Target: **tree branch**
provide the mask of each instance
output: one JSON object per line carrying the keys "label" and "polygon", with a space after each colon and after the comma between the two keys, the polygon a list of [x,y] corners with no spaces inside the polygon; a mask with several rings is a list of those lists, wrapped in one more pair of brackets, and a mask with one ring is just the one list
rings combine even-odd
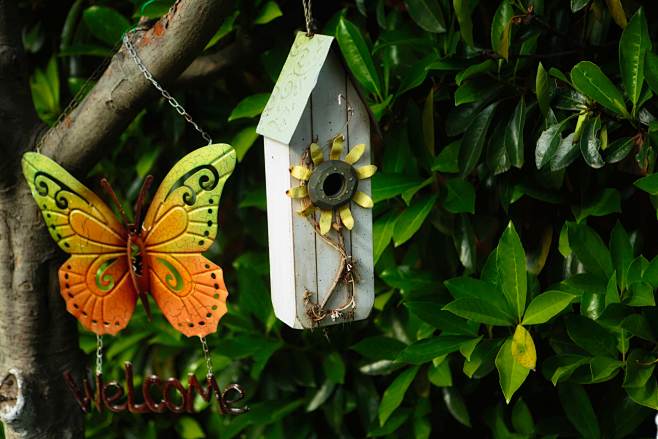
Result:
{"label": "tree branch", "polygon": [[34,109],[28,84],[29,75],[24,52],[22,47],[20,22],[17,11],[17,2],[13,0],[0,0],[0,121],[0,153],[3,157],[0,161],[0,187],[4,188],[14,183],[15,173],[10,170],[17,162],[17,158],[21,151],[16,150],[16,145],[28,145],[32,143],[35,130],[40,123]]}
{"label": "tree branch", "polygon": [[[72,172],[87,167],[95,161],[103,146],[114,139],[125,129],[145,103],[147,98],[155,92],[153,87],[144,77],[126,50],[123,46],[114,56],[110,64],[95,86],[78,106],[57,125],[45,133],[41,152],[52,157]],[[178,0],[172,10],[147,31],[136,31],[132,37],[134,45],[141,59],[156,79],[165,86],[179,76],[201,51],[215,30],[228,0],[209,0],[202,2],[191,0]]]}
{"label": "tree branch", "polygon": [[205,80],[215,78],[224,72],[227,67],[235,66],[236,62],[251,59],[251,55],[254,51],[254,43],[248,35],[243,35],[239,39],[214,53],[198,57],[179,77],[176,81],[176,86],[187,86]]}

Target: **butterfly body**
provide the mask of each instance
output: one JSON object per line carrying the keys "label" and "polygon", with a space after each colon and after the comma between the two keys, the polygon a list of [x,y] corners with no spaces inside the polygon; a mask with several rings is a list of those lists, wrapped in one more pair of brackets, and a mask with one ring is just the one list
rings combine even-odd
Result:
{"label": "butterfly body", "polygon": [[115,334],[127,325],[139,297],[150,315],[147,294],[151,295],[173,327],[188,336],[203,336],[215,331],[219,320],[226,311],[226,291],[221,268],[201,255],[214,241],[217,231],[218,204],[223,185],[235,166],[235,152],[229,145],[219,144],[203,147],[189,154],[176,164],[161,183],[142,222],[140,213],[134,225],[123,224],[102,200],[52,160],[38,153],[25,153],[23,160],[23,172],[42,213],[50,234],[62,249],[71,255],[59,270],[60,290],[67,304],[67,310],[77,318],[84,327],[98,334]]}

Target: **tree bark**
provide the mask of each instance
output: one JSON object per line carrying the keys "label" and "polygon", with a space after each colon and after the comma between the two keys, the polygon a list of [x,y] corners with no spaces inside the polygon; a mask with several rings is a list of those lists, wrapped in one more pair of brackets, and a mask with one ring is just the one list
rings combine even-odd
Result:
{"label": "tree bark", "polygon": [[[75,319],[67,313],[59,292],[57,269],[66,256],[58,250],[45,229],[40,213],[21,174],[20,156],[40,143],[42,153],[53,158],[74,174],[93,165],[104,146],[114,141],[155,92],[123,47],[119,50],[98,82],[81,103],[60,123],[48,130],[38,121],[30,96],[25,58],[20,40],[21,30],[17,17],[15,0],[0,0],[0,166],[0,309],[0,420],[4,421],[6,438],[75,438],[84,436],[83,414],[65,387],[62,374],[66,369],[80,377],[84,371],[84,359],[78,347],[78,338]],[[199,54],[220,23],[226,0],[179,0],[169,13],[147,30],[136,31],[132,38],[139,55],[154,76],[164,85],[173,82]]]}

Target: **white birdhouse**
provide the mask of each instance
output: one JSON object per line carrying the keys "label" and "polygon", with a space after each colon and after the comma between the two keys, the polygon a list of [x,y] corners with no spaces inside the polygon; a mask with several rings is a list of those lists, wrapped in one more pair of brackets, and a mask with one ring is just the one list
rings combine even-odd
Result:
{"label": "white birdhouse", "polygon": [[344,323],[367,318],[374,302],[374,281],[372,235],[372,206],[370,176],[377,170],[371,163],[370,137],[371,116],[344,65],[338,49],[332,48],[334,37],[316,34],[310,37],[301,31],[297,36],[258,125],[257,132],[264,137],[271,290],[273,305],[276,316],[291,327],[300,329]]}

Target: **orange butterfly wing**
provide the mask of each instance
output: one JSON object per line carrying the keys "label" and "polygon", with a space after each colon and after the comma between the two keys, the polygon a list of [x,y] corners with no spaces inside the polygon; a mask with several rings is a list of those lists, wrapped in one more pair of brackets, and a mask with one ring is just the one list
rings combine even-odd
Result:
{"label": "orange butterfly wing", "polygon": [[85,328],[97,334],[115,334],[127,325],[135,307],[136,293],[130,278],[127,251],[127,232],[104,202],[54,161],[38,153],[28,152],[22,157],[23,172],[35,200],[40,208],[50,234],[62,250],[72,255],[59,269],[60,291],[67,304],[67,310],[76,317]]}
{"label": "orange butterfly wing", "polygon": [[165,178],[156,193],[143,222],[146,260],[149,272],[151,293],[161,310],[172,326],[187,336],[203,336],[215,332],[220,318],[227,312],[226,301],[228,294],[224,282],[221,268],[201,255],[211,246],[217,234],[218,205],[224,184],[234,169],[236,157],[232,146],[224,144],[215,144],[198,149],[187,155],[176,164]]}

